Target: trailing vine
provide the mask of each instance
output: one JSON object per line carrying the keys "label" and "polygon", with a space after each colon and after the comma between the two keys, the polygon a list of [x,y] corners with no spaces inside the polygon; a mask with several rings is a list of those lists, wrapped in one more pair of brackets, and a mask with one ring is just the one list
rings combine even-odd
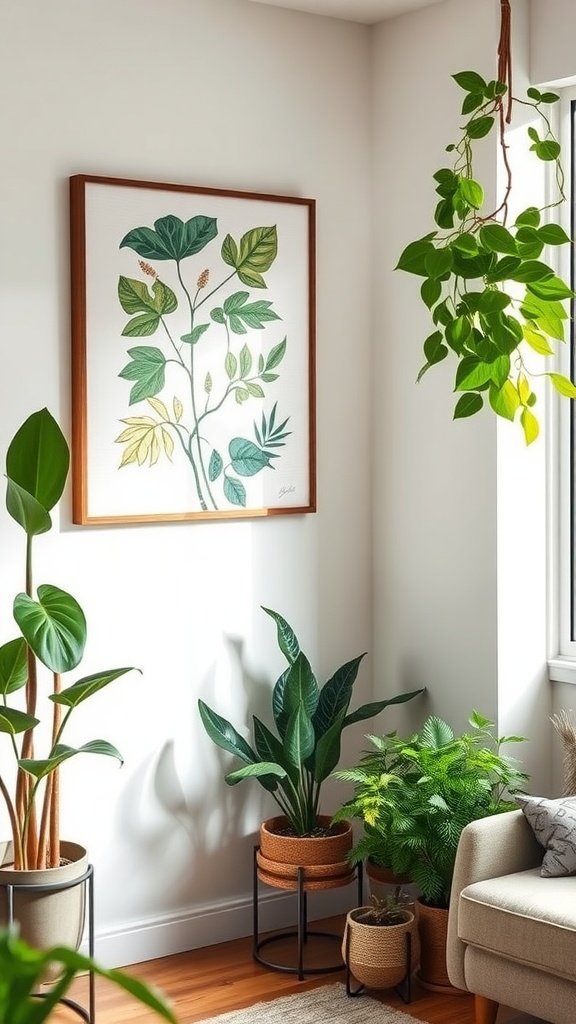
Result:
{"label": "trailing vine", "polygon": [[[453,165],[441,168],[433,175],[438,198],[433,218],[438,229],[410,243],[403,251],[396,268],[424,278],[420,290],[422,301],[430,312],[434,327],[423,343],[425,361],[416,379],[452,354],[456,359],[454,391],[460,394],[454,409],[454,420],[477,414],[487,402],[495,414],[514,422],[518,415],[527,445],[537,438],[540,426],[533,409],[537,399],[531,383],[535,377],[547,375],[560,395],[575,399],[576,388],[566,375],[533,369],[533,354],[546,358],[554,355],[554,341],[565,341],[566,301],[575,295],[570,288],[541,257],[544,251],[571,243],[562,226],[547,222],[546,213],[566,200],[560,145],[550,123],[549,107],[560,99],[556,93],[529,88],[525,100],[512,95],[510,48],[510,0],[501,0],[502,16],[497,80],[487,81],[475,71],[463,71],[451,76],[464,93],[461,115],[471,115],[461,129],[458,141],[447,146]],[[528,205],[509,226],[509,202],[513,183],[505,132],[515,103],[533,108],[542,125],[538,131],[532,124],[526,129],[535,158],[555,166],[556,199],[545,206]],[[495,211],[484,213],[485,191],[474,172],[474,143],[495,133],[507,176],[503,197]]]}

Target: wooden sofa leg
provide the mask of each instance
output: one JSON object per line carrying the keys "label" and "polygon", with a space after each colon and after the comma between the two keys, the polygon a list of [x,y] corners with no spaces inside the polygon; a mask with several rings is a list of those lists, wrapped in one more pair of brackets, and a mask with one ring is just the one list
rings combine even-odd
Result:
{"label": "wooden sofa leg", "polygon": [[498,1003],[485,997],[479,995],[475,995],[475,1024],[495,1024],[499,1005]]}

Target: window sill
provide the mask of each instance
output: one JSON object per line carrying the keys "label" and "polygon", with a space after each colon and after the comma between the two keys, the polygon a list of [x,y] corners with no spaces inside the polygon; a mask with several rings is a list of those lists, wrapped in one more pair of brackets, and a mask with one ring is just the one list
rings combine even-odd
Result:
{"label": "window sill", "polygon": [[576,658],[561,656],[548,660],[548,673],[551,681],[574,684],[576,685]]}

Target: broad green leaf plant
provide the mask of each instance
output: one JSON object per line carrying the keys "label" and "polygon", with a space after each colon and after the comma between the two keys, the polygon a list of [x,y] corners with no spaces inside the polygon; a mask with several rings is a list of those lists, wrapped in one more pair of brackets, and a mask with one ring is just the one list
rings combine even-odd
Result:
{"label": "broad green leaf plant", "polygon": [[354,784],[354,795],[334,816],[335,820],[356,818],[363,822],[363,834],[349,856],[353,862],[368,858],[400,875],[406,875],[415,883],[428,905],[448,907],[456,852],[462,830],[472,820],[517,808],[511,795],[524,789],[528,776],[519,769],[515,760],[501,752],[502,745],[523,741],[523,737],[514,736],[494,737],[493,723],[475,710],[468,720],[472,731],[456,736],[448,723],[435,716],[429,717],[419,732],[407,737],[399,737],[394,733],[383,736],[369,736],[372,747],[353,768],[336,772],[336,778]]}
{"label": "broad green leaf plant", "polygon": [[[119,276],[118,298],[123,311],[130,317],[121,333],[134,340],[158,335],[155,346],[139,342],[128,350],[129,360],[118,376],[131,383],[129,406],[144,406],[122,420],[123,429],[115,441],[124,446],[120,467],[154,466],[160,459],[184,458],[192,473],[197,506],[202,512],[250,505],[249,479],[273,467],[291,433],[287,428],[290,417],[279,414],[277,401],[265,407],[266,394],[279,378],[279,369],[287,349],[287,336],[262,345],[252,339],[281,318],[270,299],[257,296],[267,285],[264,275],[276,260],[278,241],[276,225],[253,227],[236,241],[228,233],[221,243],[218,262],[214,253],[209,258],[213,267],[221,264],[215,285],[210,283],[215,271],[202,264],[190,273],[187,263],[218,237],[217,219],[199,214],[185,222],[171,214],[155,220],[154,227],[137,227],[127,233],[119,246],[136,252],[141,279]],[[222,409],[239,409],[247,403],[260,404],[251,426],[252,436],[222,437]],[[172,263],[174,289],[161,279],[159,266]],[[236,428],[247,433],[245,416],[235,418]]]}
{"label": "broad green leaf plant", "polygon": [[[94,960],[66,947],[53,947],[43,951],[31,948],[12,931],[3,928],[0,932],[0,1024],[41,1024],[50,1019],[58,1003],[68,992],[73,981],[78,974],[90,971],[121,989],[166,1021],[176,1024],[176,1018],[164,998],[152,988],[122,970],[101,968]],[[41,996],[36,995],[49,966],[55,964],[60,968],[58,979],[50,989],[43,991]]]}
{"label": "broad green leaf plant", "polygon": [[[72,595],[52,584],[41,584],[34,591],[32,554],[34,538],[51,530],[51,512],[63,493],[69,469],[69,449],[61,429],[46,408],[32,414],[17,431],[8,448],[6,459],[6,504],[8,512],[26,533],[25,564],[25,590],[15,596],[12,613],[20,634],[0,646],[0,733],[8,753],[13,755],[13,788],[11,793],[7,757],[1,757],[0,791],[11,825],[15,870],[57,867],[60,863],[59,812],[59,767],[82,752],[105,755],[122,762],[121,754],[112,744],[102,739],[93,739],[76,748],[63,743],[64,732],[74,709],[132,669],[128,667],[109,669],[85,676],[63,686],[63,675],[74,670],[82,660],[88,631],[83,610]],[[35,731],[44,712],[47,716],[44,734],[47,738],[47,749],[41,757],[35,749]],[[40,685],[45,674],[49,685],[43,690]]]}
{"label": "broad green leaf plant", "polygon": [[341,666],[321,688],[306,656],[302,651],[293,629],[278,612],[262,607],[276,624],[278,645],[288,664],[276,683],[272,695],[272,710],[275,732],[257,717],[253,716],[253,745],[247,742],[235,728],[202,700],[198,701],[199,712],[206,731],[216,745],[239,758],[245,766],[226,774],[225,779],[229,786],[254,777],[272,796],[298,836],[311,835],[317,826],[322,784],[339,764],[342,731],[347,726],[376,716],[388,706],[407,702],[422,693],[422,689],[364,705],[350,712],[349,705],[363,654]]}
{"label": "broad green leaf plant", "polygon": [[[553,253],[571,241],[562,227],[547,220],[548,211],[565,200],[561,150],[551,126],[549,108],[560,98],[553,92],[529,88],[526,99],[512,99],[505,81],[487,81],[475,71],[463,71],[452,76],[463,93],[462,114],[465,119],[458,140],[446,148],[453,162],[433,174],[438,197],[434,213],[436,229],[406,246],[396,268],[423,278],[419,293],[432,318],[432,329],[424,341],[424,362],[417,381],[432,367],[450,356],[455,362],[454,392],[458,395],[453,414],[455,420],[477,414],[486,403],[499,416],[520,423],[527,444],[531,444],[539,434],[533,378],[546,374],[560,395],[576,398],[576,386],[563,374],[538,369],[535,358],[554,356],[554,343],[565,341],[566,301],[575,295],[567,283],[555,272]],[[510,110],[512,102],[531,107],[540,127],[527,127],[533,157],[553,167],[558,197],[545,207],[529,206],[517,215],[512,225],[508,223],[512,175],[505,135],[505,96]],[[497,133],[507,177],[505,196],[496,210],[486,210],[484,190],[474,171],[474,145]]]}

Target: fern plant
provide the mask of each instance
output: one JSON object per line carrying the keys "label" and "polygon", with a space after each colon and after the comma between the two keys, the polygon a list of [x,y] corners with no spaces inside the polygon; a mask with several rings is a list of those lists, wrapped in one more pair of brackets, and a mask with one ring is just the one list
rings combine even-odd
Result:
{"label": "fern plant", "polygon": [[469,720],[472,731],[456,737],[447,722],[435,716],[428,717],[420,732],[405,739],[393,733],[383,736],[369,736],[373,749],[365,752],[356,768],[334,772],[335,777],[354,784],[354,796],[335,814],[335,819],[359,818],[363,823],[363,834],[349,856],[355,862],[370,857],[398,874],[405,874],[416,884],[425,903],[440,907],[448,907],[456,851],[462,830],[472,820],[516,808],[510,795],[522,790],[528,777],[512,758],[501,753],[502,744],[522,741],[523,737],[513,736],[495,737],[489,719],[474,711]]}

